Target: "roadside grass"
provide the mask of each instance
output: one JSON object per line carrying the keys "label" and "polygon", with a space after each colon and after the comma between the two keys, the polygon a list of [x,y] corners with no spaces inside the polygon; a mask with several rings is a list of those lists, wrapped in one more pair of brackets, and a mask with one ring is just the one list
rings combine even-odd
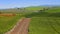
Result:
{"label": "roadside grass", "polygon": [[8,31],[12,28],[13,28],[13,27],[16,23],[21,17],[22,16],[17,15],[15,16],[8,17],[6,16],[0,16],[0,34],[3,34]]}

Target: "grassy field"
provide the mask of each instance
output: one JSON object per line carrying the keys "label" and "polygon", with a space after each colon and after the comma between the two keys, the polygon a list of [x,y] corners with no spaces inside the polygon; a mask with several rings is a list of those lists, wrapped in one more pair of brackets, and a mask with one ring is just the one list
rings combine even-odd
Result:
{"label": "grassy field", "polygon": [[50,9],[43,12],[33,13],[28,16],[29,17],[33,18],[32,19],[30,23],[29,32],[29,34],[60,34],[60,14],[59,10],[60,12],[60,8],[50,8]]}
{"label": "grassy field", "polygon": [[57,8],[51,8],[48,10],[46,10],[46,12],[53,13],[60,12],[60,7],[55,7]]}
{"label": "grassy field", "polygon": [[46,7],[44,6],[29,6],[31,7],[26,7],[26,10],[32,11],[31,10],[33,11],[40,10]]}
{"label": "grassy field", "polygon": [[9,16],[11,17],[4,16],[0,16],[0,34],[3,34],[8,31],[12,28],[13,28],[13,27],[16,23],[21,17],[18,15],[14,16]]}
{"label": "grassy field", "polygon": [[[3,34],[8,31],[12,28],[13,28],[13,27],[16,23],[21,17],[25,17],[32,18],[31,23],[30,21],[29,34],[60,34],[60,8],[54,8],[56,7],[51,8],[51,7],[47,10],[46,10],[42,12],[37,10],[42,10],[40,9],[45,8],[47,7],[43,7],[37,6],[39,7],[28,7],[24,9],[25,8],[20,9],[22,8],[18,9],[13,9],[1,10],[3,13],[10,13],[17,14],[16,16],[8,17],[4,16],[0,16],[0,34]],[[38,11],[36,12],[33,11]],[[5,11],[6,12],[4,12],[4,11]],[[19,15],[20,15],[20,16],[19,17]]]}
{"label": "grassy field", "polygon": [[32,18],[29,29],[29,34],[60,34],[60,17],[32,17]]}

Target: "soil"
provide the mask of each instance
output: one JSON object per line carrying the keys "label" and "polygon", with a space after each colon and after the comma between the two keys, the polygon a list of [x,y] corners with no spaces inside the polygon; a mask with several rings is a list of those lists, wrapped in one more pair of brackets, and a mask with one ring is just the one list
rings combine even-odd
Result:
{"label": "soil", "polygon": [[31,19],[32,18],[24,18],[20,20],[19,21],[14,27],[12,30],[4,34],[28,34],[29,23]]}

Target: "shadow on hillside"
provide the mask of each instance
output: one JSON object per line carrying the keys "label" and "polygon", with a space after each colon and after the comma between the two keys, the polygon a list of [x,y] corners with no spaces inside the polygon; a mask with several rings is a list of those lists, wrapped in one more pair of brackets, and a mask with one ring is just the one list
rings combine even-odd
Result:
{"label": "shadow on hillside", "polygon": [[36,12],[38,13],[34,12],[32,13],[24,16],[27,17],[60,17],[60,12],[54,13],[42,12]]}

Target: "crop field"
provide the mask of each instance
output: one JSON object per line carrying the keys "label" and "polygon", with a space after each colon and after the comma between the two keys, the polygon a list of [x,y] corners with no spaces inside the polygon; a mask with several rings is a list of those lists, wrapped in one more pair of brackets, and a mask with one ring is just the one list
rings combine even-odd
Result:
{"label": "crop field", "polygon": [[10,17],[5,15],[4,16],[0,16],[0,34],[3,34],[8,31],[12,28],[13,28],[13,27],[16,23],[16,22],[22,17],[18,15],[14,16],[10,16]]}
{"label": "crop field", "polygon": [[29,30],[29,34],[60,34],[60,11],[59,13],[60,9],[60,8],[52,8],[54,9],[50,9],[43,12],[33,13],[29,15],[32,19],[30,23]]}
{"label": "crop field", "polygon": [[[45,10],[45,11],[38,11],[42,9],[42,7],[40,7],[38,6],[38,7],[28,7],[21,10],[21,8],[20,9],[13,9],[11,10],[11,9],[9,10],[7,9],[7,10],[3,10],[3,11],[1,9],[2,13],[9,13],[10,12],[14,14],[8,14],[7,16],[6,14],[2,14],[2,15],[0,14],[0,34],[4,34],[5,32],[9,31],[10,29],[13,28],[14,25],[16,24],[16,23],[21,17],[31,18],[32,19],[30,23],[30,26],[29,26],[29,34],[60,34],[60,8],[49,8],[48,10]],[[34,11],[37,11],[37,12],[34,12]],[[8,11],[10,11],[8,12]],[[44,7],[43,8],[44,8]],[[46,7],[45,7],[46,8]],[[4,12],[5,11],[5,12]],[[14,12],[15,11],[15,12]]]}
{"label": "crop field", "polygon": [[29,29],[29,34],[60,34],[60,17],[32,17],[32,18]]}

